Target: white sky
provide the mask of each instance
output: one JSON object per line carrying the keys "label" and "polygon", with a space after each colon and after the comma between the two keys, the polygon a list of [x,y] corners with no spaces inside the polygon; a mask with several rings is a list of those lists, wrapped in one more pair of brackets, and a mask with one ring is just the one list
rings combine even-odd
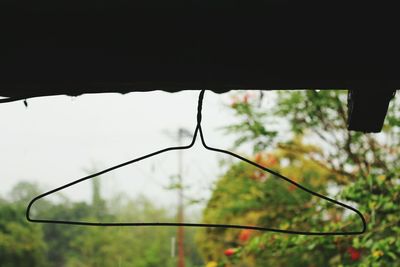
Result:
{"label": "white sky", "polygon": [[[94,169],[98,171],[154,151],[178,144],[167,133],[173,134],[181,127],[193,131],[196,124],[197,103],[199,91],[185,91],[177,93],[169,93],[158,91],[151,92],[136,92],[124,95],[118,94],[97,94],[85,95],[74,98],[66,96],[57,96],[28,99],[28,109],[19,101],[0,105],[1,130],[0,147],[0,195],[4,196],[19,181],[37,182],[43,190],[49,190],[92,173]],[[124,167],[101,177],[102,193],[107,197],[123,192],[133,197],[143,194],[167,206],[176,204],[176,193],[163,189],[169,182],[169,176],[176,173],[178,152],[172,151],[157,157],[148,159],[143,162]],[[191,188],[187,193],[193,197],[206,197],[210,194],[208,189],[221,171],[217,164],[222,155],[203,149],[198,138],[195,147],[184,152],[184,179]],[[228,150],[233,145],[234,135],[226,136],[219,128],[230,124],[235,121],[232,112],[225,106],[231,102],[230,93],[219,95],[207,90],[203,106],[203,128],[207,143],[212,146]],[[84,182],[62,192],[73,200],[89,200],[91,196],[90,182]],[[273,103],[273,95],[268,92],[265,98],[267,105]],[[191,139],[186,139],[185,144],[189,143]]]}

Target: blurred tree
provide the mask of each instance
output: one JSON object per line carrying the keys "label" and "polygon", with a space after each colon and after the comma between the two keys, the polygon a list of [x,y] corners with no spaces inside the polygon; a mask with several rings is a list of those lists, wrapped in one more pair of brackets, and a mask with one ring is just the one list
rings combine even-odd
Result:
{"label": "blurred tree", "polygon": [[[104,215],[106,208],[105,200],[102,198],[101,193],[101,183],[99,177],[95,177],[95,178],[91,180],[92,184],[92,204],[91,202],[92,210],[92,215],[96,218],[101,219],[105,214]],[[96,172],[98,171],[93,171]]]}
{"label": "blurred tree", "polygon": [[[398,99],[391,102],[383,130],[381,134],[365,134],[347,131],[346,95],[344,91],[328,90],[330,91],[301,91],[279,92],[277,96],[277,105],[267,112],[246,94],[239,94],[231,106],[240,121],[226,130],[240,134],[236,145],[252,144],[255,154],[268,149],[275,151],[279,160],[287,158],[285,167],[276,166],[272,168],[285,173],[285,169],[298,165],[288,176],[296,178],[300,183],[358,207],[368,220],[368,232],[361,236],[313,237],[254,232],[243,242],[236,241],[242,234],[237,232],[232,236],[229,231],[217,230],[207,230],[200,235],[205,259],[211,262],[217,260],[221,266],[292,266],[398,266],[400,255],[400,241],[397,237],[400,232],[400,182],[398,174],[400,170],[400,104]],[[239,222],[245,224],[254,224],[254,218],[249,218],[248,214],[257,213],[256,222],[261,222],[269,227],[275,224],[274,218],[280,219],[280,228],[307,227],[311,230],[337,231],[351,228],[360,227],[358,217],[338,209],[332,209],[322,200],[311,198],[302,200],[305,205],[290,205],[289,201],[297,192],[296,187],[292,187],[286,195],[279,193],[283,181],[274,186],[274,203],[268,194],[268,188],[252,192],[248,190],[252,173],[239,164],[233,166],[219,181],[204,214],[204,221],[217,221],[223,219],[225,223]],[[273,128],[275,120],[287,120],[292,134],[284,141],[280,141],[276,138],[278,134]],[[241,201],[238,193],[246,197],[246,202]],[[276,206],[271,214],[270,205]],[[313,170],[314,174],[308,177],[308,172]],[[263,211],[270,216],[262,216]],[[319,181],[318,186],[311,183]],[[272,217],[275,210],[277,217]],[[268,184],[259,180],[258,183]]]}
{"label": "blurred tree", "polygon": [[[288,229],[305,231],[313,229],[321,231],[327,219],[320,212],[318,218],[314,214],[316,209],[309,209],[318,203],[318,199],[308,194],[291,184],[277,178],[272,175],[244,162],[240,162],[231,166],[225,175],[219,179],[203,215],[203,221],[207,223],[230,224],[238,224],[281,229]],[[294,179],[298,182],[321,193],[326,193],[326,184],[335,181],[335,176],[317,164],[303,157],[297,157],[291,152],[279,150],[272,154],[259,152],[252,159],[259,164],[275,170]],[[228,229],[202,229],[196,237],[204,257],[210,261],[223,261],[226,257],[226,249],[235,248],[235,253],[228,253],[230,258],[234,255],[239,255],[241,250],[239,248],[246,244],[250,238],[259,235],[256,231]],[[256,262],[253,256],[240,257],[243,266],[253,266]],[[329,214],[328,220],[332,217],[336,218],[338,212],[336,208],[328,205],[327,210]],[[314,215],[315,221],[299,221],[298,217]],[[303,150],[316,150],[313,146],[299,145]]]}
{"label": "blurred tree", "polygon": [[[68,266],[72,267],[79,266],[136,266],[140,267],[153,266],[176,266],[175,259],[171,257],[171,238],[175,236],[176,229],[163,227],[158,228],[152,227],[114,227],[110,228],[98,227],[89,227],[83,229],[79,236],[76,236],[70,243],[73,253],[68,259]],[[121,195],[110,201],[111,205],[118,208],[114,215],[113,220],[121,222],[137,222],[174,221],[174,214],[169,214],[167,210],[157,207],[149,200],[142,196],[134,200],[128,198]],[[187,266],[201,266],[202,260],[197,254],[197,257],[187,257]],[[193,243],[193,234],[188,230],[187,241],[188,246]]]}
{"label": "blurred tree", "polygon": [[[24,182],[16,185],[10,195],[13,201],[0,199],[0,266],[28,266],[32,267],[61,266],[69,267],[88,266],[137,266],[141,267],[152,266],[176,266],[176,260],[171,255],[171,237],[175,236],[176,228],[154,227],[83,227],[70,225],[52,224],[36,224],[28,223],[25,218],[26,203],[40,192],[37,185]],[[33,216],[39,218],[90,221],[148,222],[161,221],[174,221],[174,215],[166,209],[158,207],[143,196],[133,200],[121,194],[106,202],[100,194],[100,186],[98,182],[94,187],[94,195],[90,204],[83,202],[72,202],[66,197],[62,195],[62,203],[56,203],[43,199],[36,205],[32,211]],[[187,267],[202,266],[202,260],[198,254],[193,240],[194,231],[187,231],[185,244],[190,248],[186,259]],[[96,209],[99,202],[103,206],[100,214]]]}
{"label": "blurred tree", "polygon": [[27,266],[49,266],[46,260],[46,254],[47,246],[43,239],[43,233],[41,227],[38,225],[28,223],[25,218],[25,200],[36,194],[37,187],[38,186],[26,183],[18,183],[14,189],[12,195],[14,202],[11,202],[0,198],[0,266],[4,267]]}

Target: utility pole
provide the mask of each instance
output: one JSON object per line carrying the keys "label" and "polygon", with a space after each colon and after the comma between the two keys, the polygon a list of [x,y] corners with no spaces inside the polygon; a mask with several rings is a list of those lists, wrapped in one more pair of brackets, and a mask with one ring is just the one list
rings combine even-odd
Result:
{"label": "utility pole", "polygon": [[[179,150],[178,155],[178,202],[177,223],[184,223],[184,197],[183,176],[182,178],[183,171],[183,167],[182,150]],[[184,230],[183,226],[178,226],[177,233],[178,252],[178,256],[177,267],[185,267],[184,248]],[[192,137],[192,133],[191,133],[181,127],[178,131],[178,140],[179,146],[183,146],[182,142],[184,137]]]}

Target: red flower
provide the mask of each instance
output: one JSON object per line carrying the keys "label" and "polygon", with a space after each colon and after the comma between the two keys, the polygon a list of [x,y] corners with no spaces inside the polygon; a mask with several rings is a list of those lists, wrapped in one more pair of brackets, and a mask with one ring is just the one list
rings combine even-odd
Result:
{"label": "red flower", "polygon": [[297,189],[297,186],[293,185],[295,184],[291,184],[288,186],[288,190],[291,192]]}
{"label": "red flower", "polygon": [[250,238],[252,231],[253,230],[248,229],[245,229],[241,231],[239,235],[239,239],[241,242],[245,242]]}
{"label": "red flower", "polygon": [[[297,186],[295,184],[291,184],[289,185],[288,186],[288,190],[291,192],[297,189]],[[297,183],[298,182],[298,178],[297,177],[293,177],[290,179]]]}
{"label": "red flower", "polygon": [[237,96],[233,96],[231,99],[231,104],[229,105],[233,108],[235,108],[239,101],[238,97]]}
{"label": "red flower", "polygon": [[274,165],[278,163],[278,159],[274,156],[272,155],[268,155],[267,161],[266,162],[267,166],[269,166]]}
{"label": "red flower", "polygon": [[229,257],[230,256],[234,255],[236,253],[236,249],[232,248],[229,248],[225,250],[224,253],[225,255]]}
{"label": "red flower", "polygon": [[255,162],[259,164],[262,162],[262,154],[261,153],[257,153],[255,156]]}
{"label": "red flower", "polygon": [[247,93],[246,93],[243,98],[243,103],[247,104],[249,99],[249,96],[251,96]]}
{"label": "red flower", "polygon": [[347,250],[347,251],[349,254],[352,260],[354,261],[358,260],[361,256],[361,252],[358,250],[352,247],[349,247]]}
{"label": "red flower", "polygon": [[265,173],[266,172],[264,172],[257,170],[255,171],[251,174],[250,179],[257,181],[265,181],[266,177],[267,177]]}

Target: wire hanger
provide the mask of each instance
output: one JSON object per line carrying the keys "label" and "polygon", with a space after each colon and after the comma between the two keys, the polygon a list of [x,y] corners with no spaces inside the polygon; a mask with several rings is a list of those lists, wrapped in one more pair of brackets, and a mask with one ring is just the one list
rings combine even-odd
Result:
{"label": "wire hanger", "polygon": [[[194,131],[193,138],[190,144],[186,146],[169,147],[117,165],[66,184],[37,196],[31,200],[26,209],[26,217],[29,222],[38,223],[63,224],[91,226],[177,226],[200,227],[228,228],[249,229],[290,234],[327,236],[328,235],[357,235],[362,234],[366,231],[367,225],[364,217],[359,210],[348,205],[318,193],[311,190],[290,179],[277,172],[256,163],[232,152],[216,148],[211,147],[206,144],[201,125],[202,115],[202,107],[205,90],[201,90],[198,100],[197,125]],[[209,150],[229,155],[246,162],[260,169],[276,176],[294,185],[304,191],[310,194],[339,206],[343,207],[356,213],[362,221],[362,229],[359,231],[322,232],[287,230],[255,226],[224,224],[185,223],[152,222],[146,223],[139,222],[133,223],[130,222],[126,223],[111,222],[111,223],[73,221],[58,220],[38,219],[32,219],[30,216],[30,211],[33,204],[40,199],[44,197],[52,194],[84,181],[120,168],[151,157],[168,151],[177,150],[183,150],[191,148],[195,143],[198,133],[200,136],[201,142],[204,147]]]}

